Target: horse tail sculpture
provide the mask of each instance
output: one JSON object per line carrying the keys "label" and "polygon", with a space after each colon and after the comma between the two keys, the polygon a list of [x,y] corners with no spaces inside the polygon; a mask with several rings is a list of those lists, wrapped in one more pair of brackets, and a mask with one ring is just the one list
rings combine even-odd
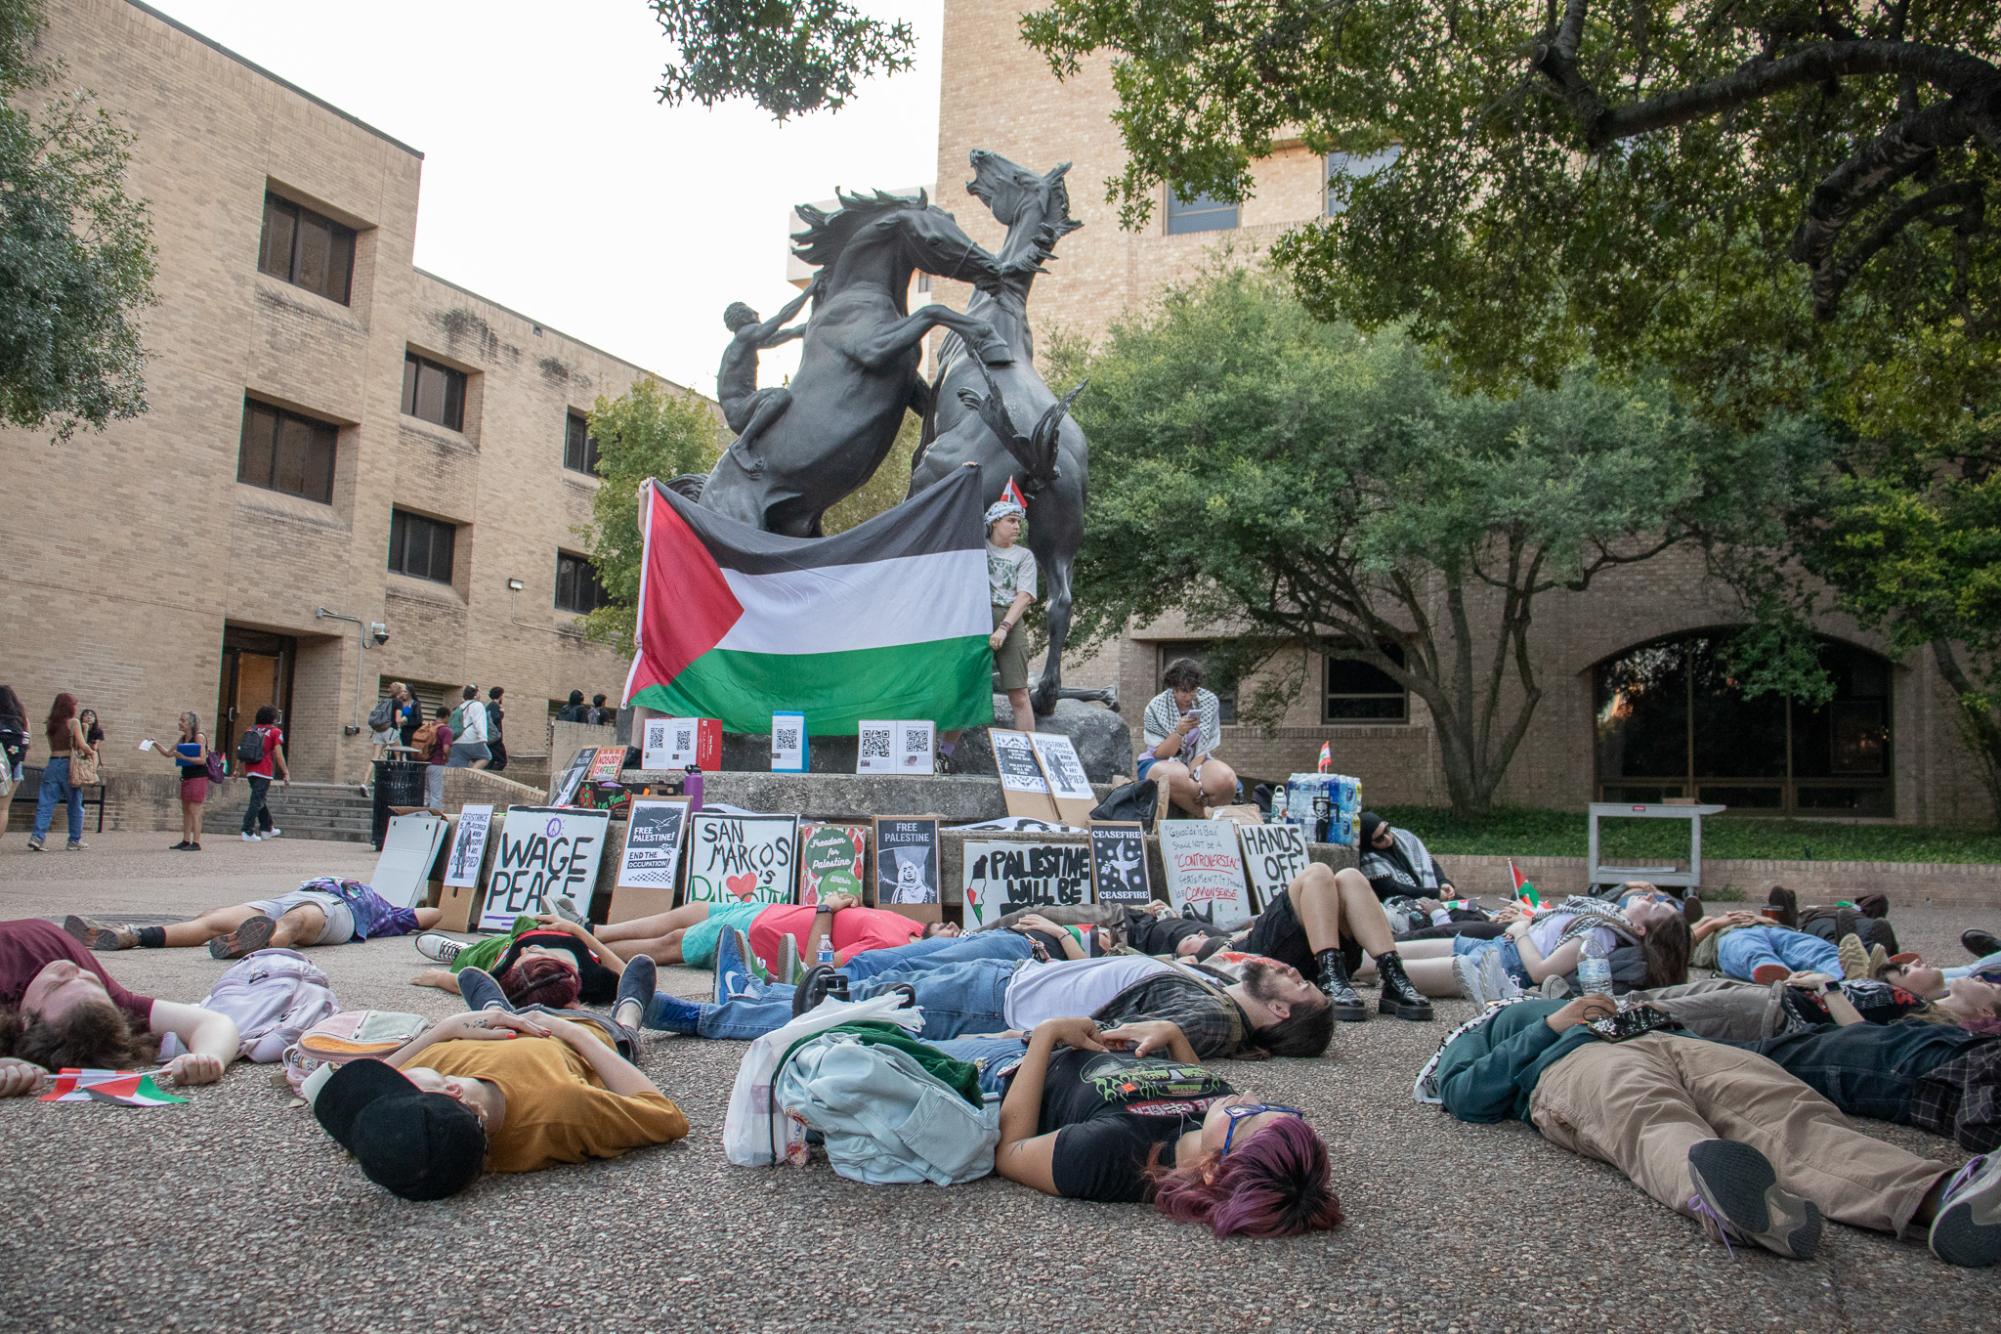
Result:
{"label": "horse tail sculpture", "polygon": [[1017,431],[1009,414],[999,385],[985,365],[976,362],[990,392],[983,398],[969,388],[960,388],[959,400],[973,410],[1022,469],[1021,486],[1025,496],[1031,498],[1060,477],[1058,463],[1061,425],[1072,404],[1089,381],[1082,382],[1044,412],[1027,436]]}

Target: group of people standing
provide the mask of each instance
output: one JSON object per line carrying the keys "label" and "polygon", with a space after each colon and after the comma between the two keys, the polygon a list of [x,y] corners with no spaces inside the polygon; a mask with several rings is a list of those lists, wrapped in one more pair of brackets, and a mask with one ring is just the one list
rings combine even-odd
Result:
{"label": "group of people standing", "polygon": [[504,769],[506,765],[504,687],[490,686],[483,701],[477,683],[465,684],[456,707],[438,706],[428,720],[412,689],[401,681],[392,683],[369,717],[377,761],[397,751],[426,766],[426,803],[441,807],[445,768]]}

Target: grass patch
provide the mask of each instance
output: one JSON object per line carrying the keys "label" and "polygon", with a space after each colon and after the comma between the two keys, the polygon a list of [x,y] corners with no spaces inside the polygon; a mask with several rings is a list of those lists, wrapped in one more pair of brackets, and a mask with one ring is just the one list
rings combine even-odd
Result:
{"label": "grass patch", "polygon": [[[1709,859],[1979,863],[2001,862],[2001,832],[1990,829],[1886,825],[1861,825],[1729,815],[1704,819],[1704,858]],[[1413,830],[1441,860],[1460,855],[1585,857],[1588,846],[1588,818],[1584,813],[1521,808],[1499,809],[1480,819],[1461,820],[1444,808],[1388,806],[1373,808],[1394,825]],[[1689,828],[1684,822],[1664,820],[1601,820],[1601,856],[1611,864],[1663,864],[1686,856]]]}

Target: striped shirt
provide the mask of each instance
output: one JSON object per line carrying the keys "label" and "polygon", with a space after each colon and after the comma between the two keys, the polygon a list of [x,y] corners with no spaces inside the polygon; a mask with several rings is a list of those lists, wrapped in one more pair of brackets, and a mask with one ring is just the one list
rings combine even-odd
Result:
{"label": "striped shirt", "polygon": [[[1221,743],[1219,698],[1207,689],[1198,687],[1195,692],[1195,707],[1200,719],[1200,727],[1183,739],[1180,751],[1176,757],[1187,763],[1215,751]],[[1158,747],[1178,726],[1181,715],[1172,690],[1164,690],[1149,703],[1143,715],[1142,728],[1145,754],[1154,754]]]}

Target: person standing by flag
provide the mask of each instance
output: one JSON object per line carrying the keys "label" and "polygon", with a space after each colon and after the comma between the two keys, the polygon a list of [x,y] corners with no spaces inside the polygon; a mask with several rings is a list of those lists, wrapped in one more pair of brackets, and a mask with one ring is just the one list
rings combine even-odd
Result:
{"label": "person standing by flag", "polygon": [[1008,697],[1015,729],[1030,733],[1037,729],[1028,689],[1028,656],[1021,621],[1038,597],[1038,565],[1035,557],[1021,542],[1026,511],[1019,501],[1006,494],[985,512],[987,570],[991,593],[994,630],[988,641],[993,651],[999,687]]}

